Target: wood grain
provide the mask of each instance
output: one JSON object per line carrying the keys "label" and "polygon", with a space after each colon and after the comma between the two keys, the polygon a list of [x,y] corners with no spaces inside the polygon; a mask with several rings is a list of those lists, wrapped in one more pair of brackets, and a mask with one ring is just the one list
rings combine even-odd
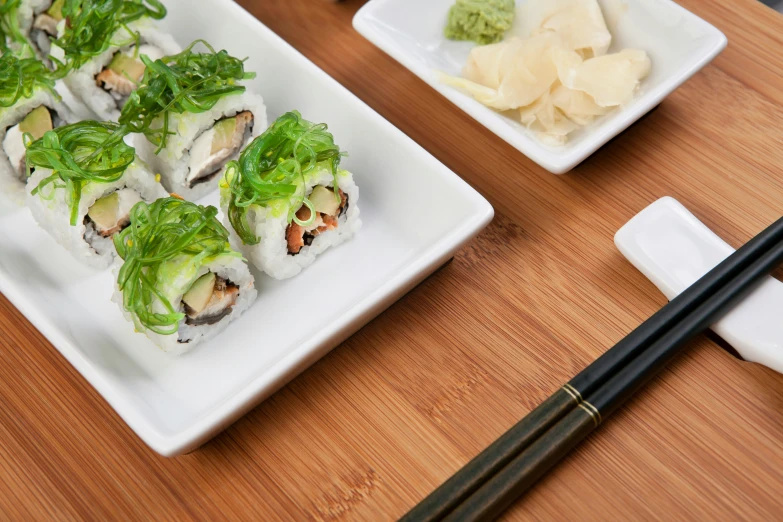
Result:
{"label": "wood grain", "polygon": [[[780,215],[783,192],[781,135],[783,92],[783,18],[754,0],[723,2],[682,0],[682,4],[725,31],[731,43],[721,56],[651,113],[566,177],[551,176],[474,122],[353,31],[349,22],[362,0],[334,3],[303,0],[240,0],[252,13],[477,188],[497,209],[496,221],[449,264],[309,370],[203,448],[187,456],[169,460],[152,453],[49,344],[3,297],[0,305],[0,519],[125,519],[386,520],[398,517],[566,380],[666,301],[613,247],[613,233],[644,206],[663,195],[674,195],[730,243],[740,245]],[[508,513],[512,520],[776,519],[783,510],[783,376],[736,359],[704,337]]]}

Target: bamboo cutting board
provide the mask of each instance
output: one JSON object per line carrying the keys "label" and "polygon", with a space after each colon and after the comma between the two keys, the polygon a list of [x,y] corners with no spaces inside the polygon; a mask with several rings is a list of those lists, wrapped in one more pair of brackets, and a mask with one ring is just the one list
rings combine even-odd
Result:
{"label": "bamboo cutting board", "polygon": [[[730,46],[721,56],[651,113],[567,176],[551,176],[472,120],[352,30],[351,19],[362,0],[336,4],[309,0],[239,0],[252,13],[477,188],[498,210],[494,223],[448,265],[261,406],[203,448],[182,458],[164,459],[149,450],[49,344],[3,297],[0,303],[0,518],[343,520],[397,518],[564,382],[666,302],[664,297],[617,252],[611,239],[619,226],[660,196],[673,195],[736,248],[778,217],[783,209],[783,109],[783,18],[756,1],[682,0],[685,6],[726,32]],[[775,519],[783,512],[783,375],[737,360],[712,339],[703,338],[510,511],[512,520]]]}

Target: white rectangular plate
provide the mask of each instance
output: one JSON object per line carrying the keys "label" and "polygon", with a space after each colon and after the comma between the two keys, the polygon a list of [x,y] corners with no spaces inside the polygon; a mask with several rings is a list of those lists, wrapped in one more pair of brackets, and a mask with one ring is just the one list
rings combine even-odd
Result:
{"label": "white rectangular plate", "polygon": [[[199,0],[197,10],[189,0],[168,0],[169,15],[163,25],[183,46],[200,37],[240,58],[248,56],[247,69],[259,73],[251,88],[264,96],[271,120],[295,108],[308,120],[328,123],[340,147],[350,153],[342,165],[353,172],[360,188],[363,228],[353,240],[326,253],[298,277],[279,283],[256,273],[259,300],[220,337],[177,359],[162,352],[129,325],[111,301],[112,273],[91,271],[74,260],[37,226],[27,210],[0,206],[0,289],[103,396],[138,435],[156,451],[168,457],[193,450],[309,366],[420,282],[491,221],[494,211],[487,201],[447,168],[230,0]],[[206,200],[215,205],[215,194]]]}
{"label": "white rectangular plate", "polygon": [[[449,41],[443,35],[449,9],[456,0],[371,0],[356,15],[353,22],[357,31],[486,127],[541,166],[556,174],[567,172],[660,103],[669,94],[718,55],[726,47],[726,37],[716,28],[670,0],[598,0],[613,37],[610,53],[627,48],[636,48],[648,52],[652,62],[652,73],[643,81],[640,91],[631,102],[572,134],[567,144],[561,147],[545,146],[521,124],[484,106],[459,90],[445,85],[438,80],[436,70],[459,77],[474,43]],[[527,0],[517,0],[518,5]]]}

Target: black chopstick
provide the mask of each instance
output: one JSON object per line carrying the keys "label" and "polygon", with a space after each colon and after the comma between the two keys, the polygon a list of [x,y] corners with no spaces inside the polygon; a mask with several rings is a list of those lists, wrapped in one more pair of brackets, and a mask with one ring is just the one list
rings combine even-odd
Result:
{"label": "black chopstick", "polygon": [[448,521],[477,521],[492,520],[502,513],[511,503],[530,488],[535,482],[596,428],[623,403],[630,398],[674,358],[689,341],[716,322],[753,289],[767,275],[783,261],[783,242],[780,242],[754,262],[655,342],[646,350],[591,394],[586,399],[516,457],[498,473],[485,483],[444,519]]}
{"label": "black chopstick", "polygon": [[783,238],[783,217],[750,241],[651,317],[552,395],[424,499],[400,520],[407,522],[430,522],[440,520],[444,517],[524,450],[529,445],[582,402],[582,398],[591,394],[632,360],[647,349],[675,324],[687,316]]}

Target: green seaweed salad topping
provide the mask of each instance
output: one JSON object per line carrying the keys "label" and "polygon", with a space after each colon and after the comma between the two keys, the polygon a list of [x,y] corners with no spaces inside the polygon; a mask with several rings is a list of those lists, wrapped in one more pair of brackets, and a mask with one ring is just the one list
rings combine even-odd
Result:
{"label": "green seaweed salad topping", "polygon": [[0,51],[5,54],[10,51],[9,46],[9,42],[26,45],[28,42],[19,25],[18,11],[22,0],[0,0]]}
{"label": "green seaweed salad topping", "polygon": [[83,121],[46,132],[41,139],[31,142],[31,137],[27,133],[24,138],[27,149],[26,156],[28,175],[31,167],[51,169],[51,175],[43,179],[31,193],[46,199],[52,199],[57,189],[67,190],[67,199],[70,210],[70,223],[72,227],[77,224],[79,207],[83,187],[89,182],[111,183],[119,180],[135,158],[135,149],[121,140],[112,139],[120,126],[116,123],[89,121]]}
{"label": "green seaweed salad topping", "polygon": [[[296,110],[282,116],[242,152],[238,161],[227,164],[221,187],[230,190],[228,209],[228,217],[234,229],[245,244],[254,245],[260,242],[248,221],[248,212],[252,205],[261,205],[283,198],[293,199],[288,219],[304,226],[310,225],[316,217],[313,206],[304,194],[305,175],[319,168],[329,168],[334,178],[334,188],[338,188],[337,174],[342,154],[326,124],[315,124],[304,120]],[[310,209],[310,220],[302,222],[295,214],[302,204]],[[335,190],[335,197],[339,198],[339,192]]]}
{"label": "green seaweed salad topping", "polygon": [[[118,255],[125,261],[118,274],[118,285],[123,295],[123,306],[132,316],[137,330],[147,329],[162,335],[170,335],[177,332],[179,323],[185,316],[179,309],[179,303],[172,304],[159,289],[165,286],[166,280],[159,280],[163,265],[181,256],[191,256],[190,262],[197,266],[221,255],[241,256],[230,248],[228,241],[229,233],[216,217],[218,212],[214,206],[205,207],[170,196],[150,204],[140,202],[133,207],[130,214],[130,225],[113,238]],[[166,310],[162,314],[153,310]]]}
{"label": "green seaweed salad topping", "polygon": [[36,88],[42,88],[47,90],[58,100],[59,96],[54,89],[56,74],[49,71],[42,62],[34,58],[19,58],[11,53],[7,53],[0,56],[0,108],[7,108],[16,104],[19,99],[32,97]]}
{"label": "green seaweed salad topping", "polygon": [[[103,123],[87,121],[65,126],[48,132],[39,140],[35,141],[27,134],[24,139],[27,150],[27,175],[35,167],[51,169],[53,173],[39,183],[32,193],[44,198],[52,198],[56,189],[67,189],[72,226],[77,225],[79,204],[83,187],[89,182],[110,183],[119,180],[135,158],[135,150],[123,141],[130,132],[143,133],[154,143],[164,148],[169,133],[169,113],[198,113],[208,111],[224,96],[245,92],[245,87],[236,83],[256,76],[244,71],[243,61],[230,56],[225,50],[217,52],[206,42],[198,40],[180,54],[153,61],[142,55],[146,68],[141,84],[132,94],[122,113],[118,123]],[[32,59],[20,60],[10,55],[5,55],[0,58],[0,107],[10,107],[22,97],[30,97],[37,85],[47,88],[56,96],[54,81],[61,72],[49,72],[42,63]],[[208,49],[209,53],[195,53],[192,48],[200,42]],[[76,2],[66,1],[63,13]],[[152,126],[161,115],[160,126]],[[124,2],[141,7],[141,2]]]}
{"label": "green seaweed salad topping", "polygon": [[67,67],[77,69],[97,56],[105,52],[112,46],[122,46],[140,43],[140,34],[130,28],[129,24],[144,17],[148,17],[159,20],[165,17],[167,11],[159,0],[66,0],[62,9],[62,15],[67,21],[63,35],[53,42],[64,51]]}
{"label": "green seaweed salad topping", "polygon": [[[166,146],[169,130],[169,117],[171,113],[201,113],[211,110],[222,97],[244,92],[246,88],[236,82],[255,78],[255,73],[244,72],[244,61],[231,56],[224,50],[217,52],[205,41],[197,40],[181,53],[154,61],[142,54],[141,59],[146,67],[140,86],[132,93],[121,114],[119,122],[136,133],[143,133],[151,142],[159,147],[158,152]],[[192,51],[200,43],[210,52],[200,53]],[[162,121],[156,122],[160,116]]]}

